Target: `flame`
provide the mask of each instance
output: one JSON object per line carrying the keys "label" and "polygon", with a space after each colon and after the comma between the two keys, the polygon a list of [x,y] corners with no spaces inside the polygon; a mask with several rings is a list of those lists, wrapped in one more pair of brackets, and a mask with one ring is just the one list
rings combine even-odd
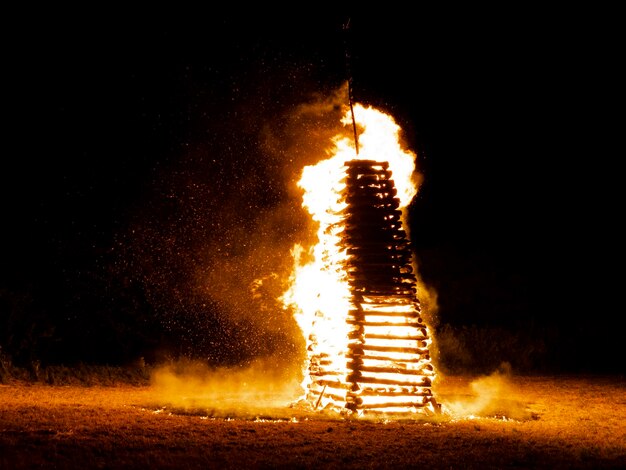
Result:
{"label": "flame", "polygon": [[[353,108],[356,123],[360,131],[358,156],[353,140],[343,135],[335,136],[329,158],[304,168],[298,186],[304,191],[302,203],[318,226],[316,245],[306,248],[296,243],[292,250],[294,264],[289,287],[281,299],[285,307],[293,308],[295,318],[307,343],[307,360],[302,384],[306,399],[315,408],[328,405],[336,409],[342,409],[348,405],[346,384],[351,371],[348,366],[350,359],[350,338],[355,330],[350,311],[356,309],[346,265],[350,257],[342,238],[345,228],[343,212],[348,205],[343,191],[346,187],[346,163],[355,160],[368,160],[387,163],[392,175],[403,216],[406,208],[417,193],[415,153],[402,148],[399,138],[400,128],[392,117],[372,107],[366,107],[357,103]],[[430,340],[427,332],[415,310],[415,304],[370,297],[356,307],[368,316],[362,331],[368,338],[368,348],[374,351],[379,347],[387,353],[373,353],[363,357],[360,375],[363,381],[372,385],[359,391],[358,404],[388,412],[407,411],[407,400],[430,400],[430,392],[422,376],[425,371],[434,380],[434,373],[427,361],[410,354],[414,350],[427,350]],[[341,122],[345,126],[352,125],[352,115],[347,108]],[[399,388],[388,387],[380,384],[400,384]],[[323,378],[313,384],[312,376]],[[425,331],[414,329],[417,324]]]}

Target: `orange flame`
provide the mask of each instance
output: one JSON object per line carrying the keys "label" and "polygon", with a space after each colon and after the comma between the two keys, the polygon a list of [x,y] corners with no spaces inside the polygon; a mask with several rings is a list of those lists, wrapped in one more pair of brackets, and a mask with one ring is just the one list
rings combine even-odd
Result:
{"label": "orange flame", "polygon": [[[346,388],[340,384],[351,373],[346,364],[350,358],[349,338],[354,329],[349,320],[350,310],[355,308],[348,276],[345,267],[349,257],[346,247],[340,241],[345,227],[342,222],[342,211],[348,206],[342,193],[345,188],[346,162],[354,160],[369,160],[388,163],[394,181],[401,211],[407,207],[417,192],[415,168],[416,154],[401,147],[399,139],[400,128],[392,117],[374,108],[355,104],[354,109],[355,120],[360,130],[358,156],[352,139],[342,136],[334,137],[330,157],[303,169],[298,185],[304,190],[303,205],[318,224],[317,244],[307,249],[297,243],[292,250],[294,265],[289,288],[281,298],[284,306],[293,308],[295,318],[307,343],[307,358],[302,386],[308,394],[308,401],[316,407],[329,405],[340,410],[346,403]],[[364,368],[378,371],[374,381],[408,383],[413,394],[419,387],[419,394],[422,398],[422,375],[426,374],[434,380],[434,373],[425,360],[406,357],[407,353],[399,349],[419,348],[427,350],[430,341],[428,333],[416,340],[415,329],[408,325],[414,316],[415,305],[371,301],[358,307],[368,314],[367,332],[373,347],[390,345],[388,336],[393,336],[396,352],[386,357],[364,358]],[[405,411],[407,399],[404,393],[386,390],[386,397],[380,398],[374,393],[368,393],[359,398],[359,402],[376,406],[377,402],[389,404],[383,411]],[[327,376],[323,389],[312,394],[312,375]],[[341,122],[345,127],[352,124],[351,111],[347,110]],[[407,368],[416,370],[415,376],[407,375]]]}

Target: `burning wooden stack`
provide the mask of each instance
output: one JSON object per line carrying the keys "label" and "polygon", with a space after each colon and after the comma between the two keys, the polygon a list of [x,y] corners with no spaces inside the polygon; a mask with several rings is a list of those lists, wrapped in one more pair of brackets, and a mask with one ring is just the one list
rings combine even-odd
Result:
{"label": "burning wooden stack", "polygon": [[401,213],[393,179],[387,163],[368,160],[347,161],[344,196],[347,204],[343,214],[344,229],[341,242],[347,248],[348,258],[345,268],[350,287],[352,307],[346,321],[351,327],[347,351],[348,387],[345,404],[346,408],[360,413],[431,413],[440,411],[431,391],[434,372],[429,353],[430,338],[427,327],[420,315],[421,310],[416,287],[416,277],[413,272],[412,250],[401,220]]}

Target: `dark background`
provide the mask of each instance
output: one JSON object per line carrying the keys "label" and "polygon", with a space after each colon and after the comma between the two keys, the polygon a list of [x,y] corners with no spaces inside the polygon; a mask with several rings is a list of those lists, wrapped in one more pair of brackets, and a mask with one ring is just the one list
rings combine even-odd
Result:
{"label": "dark background", "polygon": [[[487,371],[506,360],[519,372],[624,372],[617,283],[620,221],[617,127],[620,55],[611,12],[536,8],[439,10],[415,7],[411,12],[395,9],[271,14],[267,11],[152,19],[115,14],[15,14],[3,35],[6,136],[1,168],[0,353],[19,364],[127,363],[141,356],[151,361],[178,355],[200,356],[213,364],[241,363],[262,354],[290,354],[298,347],[269,315],[260,321],[249,308],[218,293],[221,283],[246,281],[282,263],[298,233],[297,207],[291,226],[279,224],[272,214],[298,202],[284,182],[290,163],[288,152],[268,152],[264,135],[296,106],[337,90],[352,73],[354,99],[393,114],[412,147],[425,180],[411,208],[411,233],[422,277],[437,293],[439,310],[433,321],[443,367],[452,372]],[[215,289],[197,290],[197,277],[214,280]]]}

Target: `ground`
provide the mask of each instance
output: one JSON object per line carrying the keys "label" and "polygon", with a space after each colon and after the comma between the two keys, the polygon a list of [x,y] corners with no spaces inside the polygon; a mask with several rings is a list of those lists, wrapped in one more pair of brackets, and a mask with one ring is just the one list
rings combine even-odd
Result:
{"label": "ground", "polygon": [[159,386],[57,386],[21,383],[0,385],[0,469],[47,467],[64,468],[425,468],[626,468],[626,379],[622,377],[508,377],[439,377],[437,395],[444,411],[440,417],[415,420],[364,420],[303,413],[296,408],[265,407],[265,411],[226,411],[199,406],[187,407],[172,405]]}

